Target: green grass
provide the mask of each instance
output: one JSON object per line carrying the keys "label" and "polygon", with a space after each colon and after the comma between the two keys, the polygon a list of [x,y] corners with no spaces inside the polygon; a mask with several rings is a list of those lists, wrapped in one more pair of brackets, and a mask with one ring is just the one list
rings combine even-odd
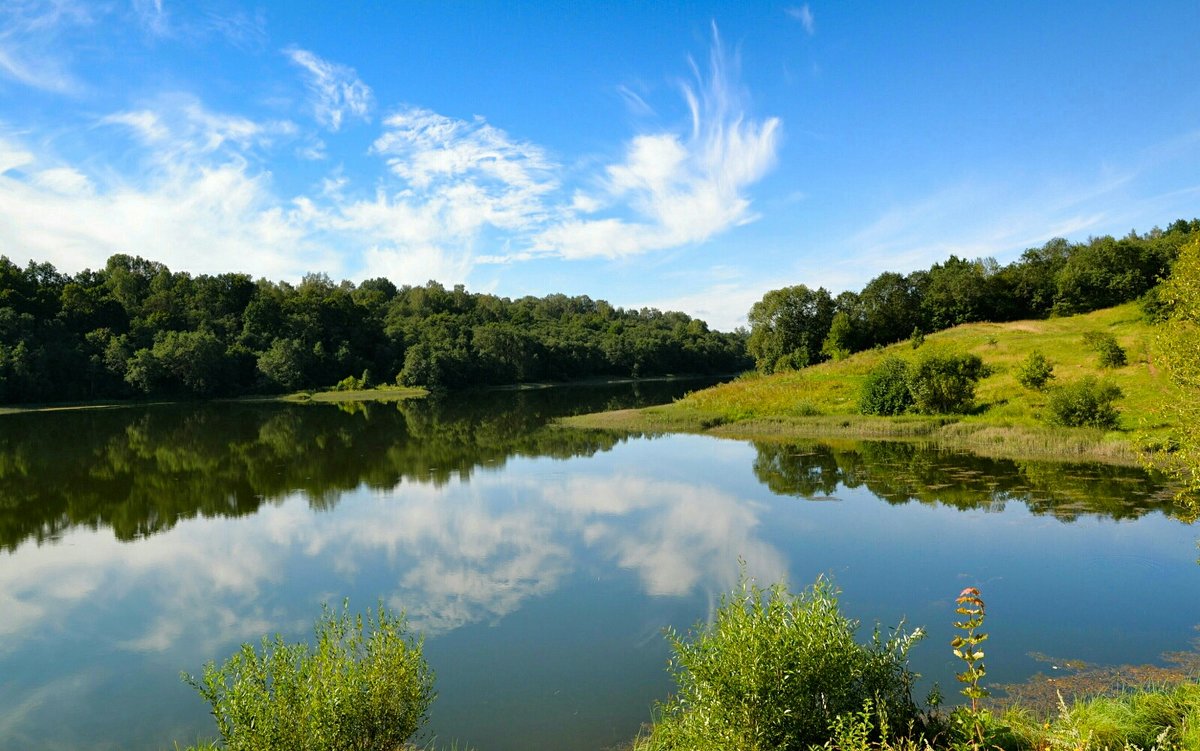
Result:
{"label": "green grass", "polygon": [[[1182,396],[1150,356],[1151,325],[1144,320],[1137,305],[1132,303],[1079,316],[1004,323],[974,323],[928,335],[919,351],[906,341],[797,371],[764,376],[749,374],[734,381],[692,393],[670,405],[572,418],[564,422],[577,426],[656,432],[704,432],[726,437],[758,439],[808,437],[912,439],[971,449],[985,454],[1021,457],[1064,456],[1124,463],[1136,462],[1139,444],[1163,439],[1171,425],[1161,406]],[[886,356],[895,355],[910,361],[930,351],[978,354],[990,371],[978,384],[975,409],[967,415],[875,417],[858,414],[858,396],[868,372]],[[1054,367],[1051,387],[1091,376],[1120,386],[1124,396],[1115,403],[1121,414],[1115,431],[1053,428],[1045,422],[1050,391],[1025,388],[1016,379],[1021,365],[1034,351],[1041,352]],[[1083,344],[1087,332],[1110,333],[1127,352],[1129,364],[1120,368],[1101,368],[1097,354]]]}
{"label": "green grass", "polygon": [[272,401],[301,402],[326,402],[331,403],[373,401],[396,401],[423,397],[429,394],[425,388],[412,387],[386,386],[377,388],[345,390],[333,390],[310,392],[301,392],[279,397],[268,397]]}

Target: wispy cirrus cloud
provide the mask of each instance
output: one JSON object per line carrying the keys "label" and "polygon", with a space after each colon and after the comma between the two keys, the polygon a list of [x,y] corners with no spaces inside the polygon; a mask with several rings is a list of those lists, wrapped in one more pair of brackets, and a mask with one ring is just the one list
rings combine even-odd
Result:
{"label": "wispy cirrus cloud", "polygon": [[536,250],[570,259],[594,257],[615,258],[703,242],[721,232],[756,219],[744,190],[764,176],[775,163],[782,122],[773,117],[762,120],[749,119],[739,81],[737,60],[726,55],[715,25],[707,75],[693,62],[694,81],[680,86],[691,116],[690,133],[668,131],[638,135],[628,144],[623,161],[606,167],[597,189],[578,198],[566,216],[533,239]]}
{"label": "wispy cirrus cloud", "polygon": [[809,4],[804,4],[798,7],[791,7],[786,9],[787,15],[801,24],[808,36],[815,36],[816,29],[815,22],[815,18]]}
{"label": "wispy cirrus cloud", "polygon": [[169,32],[169,19],[163,5],[163,0],[132,0],[132,7],[140,26],[154,36],[166,36]]}
{"label": "wispy cirrus cloud", "polygon": [[333,193],[334,207],[324,213],[323,226],[368,240],[364,261],[370,275],[382,274],[412,280],[436,279],[454,282],[463,281],[479,259],[478,242],[490,233],[503,233],[503,239],[523,236],[541,227],[549,213],[550,196],[558,189],[557,166],[539,146],[517,140],[480,118],[460,120],[410,106],[384,119],[384,131],[371,146],[371,152],[383,159],[393,180],[369,198],[349,199],[345,184]]}
{"label": "wispy cirrus cloud", "polygon": [[79,88],[79,83],[70,70],[70,53],[63,51],[70,46],[61,44],[63,35],[77,28],[90,26],[94,21],[93,9],[89,5],[73,0],[6,0],[0,7],[0,75],[34,88],[63,93]]}
{"label": "wispy cirrus cloud", "polygon": [[333,166],[322,183],[298,186],[283,196],[270,165],[284,153],[302,161],[322,161],[329,152],[326,141],[351,118],[368,119],[373,105],[371,89],[349,68],[295,47],[286,51],[289,60],[304,71],[312,95],[308,105],[328,134],[285,120],[269,120],[213,111],[192,95],[170,95],[100,117],[83,133],[103,144],[95,153],[121,154],[122,164],[89,157],[72,163],[19,138],[0,143],[0,220],[0,239],[10,251],[48,260],[69,271],[96,264],[107,254],[132,252],[150,256],[175,268],[201,273],[233,270],[290,279],[312,269],[357,276],[387,276],[401,283],[464,282],[480,264],[508,264],[539,258],[620,258],[697,243],[756,218],[745,191],[773,165],[781,127],[777,118],[751,119],[737,80],[737,63],[726,55],[715,32],[708,68],[680,87],[690,117],[684,126],[638,134],[626,143],[621,158],[596,166],[567,168],[539,145],[510,135],[481,117],[456,118],[417,106],[398,107],[385,117],[367,153],[379,160],[375,175]]}
{"label": "wispy cirrus cloud", "polygon": [[362,82],[352,67],[324,60],[313,53],[296,47],[284,50],[285,55],[306,73],[306,83],[312,96],[311,106],[317,122],[332,131],[339,131],[346,117],[354,117],[364,120],[368,118],[373,102],[373,93],[369,86]]}

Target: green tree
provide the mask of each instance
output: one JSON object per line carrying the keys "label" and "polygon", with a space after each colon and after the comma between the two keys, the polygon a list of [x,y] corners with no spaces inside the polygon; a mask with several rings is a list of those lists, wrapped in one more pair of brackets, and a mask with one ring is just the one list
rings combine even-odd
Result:
{"label": "green tree", "polygon": [[1017,369],[1015,376],[1018,382],[1024,387],[1035,390],[1041,390],[1045,388],[1048,382],[1054,378],[1053,367],[1040,351],[1034,351],[1023,360]]}
{"label": "green tree", "polygon": [[990,319],[993,309],[993,299],[987,278],[996,272],[995,261],[988,259],[971,261],[951,255],[947,261],[931,267],[920,290],[923,318],[934,331],[966,323]]}
{"label": "green tree", "polygon": [[820,347],[828,335],[834,312],[833,300],[826,289],[811,290],[803,284],[770,291],[758,302],[753,305],[749,314],[751,333],[747,345],[749,353],[755,360],[757,369],[765,373],[772,373],[781,365],[786,368],[818,362],[821,358]]}
{"label": "green tree", "polygon": [[862,346],[867,347],[877,344],[890,344],[905,339],[913,329],[922,323],[919,294],[912,278],[893,272],[885,272],[871,280],[859,294],[859,308],[861,313],[864,341]]}
{"label": "green tree", "polygon": [[840,311],[833,316],[830,328],[822,347],[822,354],[835,361],[843,359],[853,352],[855,332],[852,320],[848,313]]}
{"label": "green tree", "polygon": [[306,385],[306,372],[308,353],[302,342],[288,338],[278,338],[273,341],[268,349],[257,358],[257,368],[273,387],[285,391],[294,391]]}
{"label": "green tree", "polygon": [[1193,497],[1200,497],[1200,239],[1195,239],[1183,247],[1169,277],[1160,290],[1169,310],[1167,321],[1159,326],[1154,342],[1157,359],[1169,373],[1172,380],[1184,393],[1183,399],[1164,399],[1163,411],[1170,415],[1175,426],[1171,438],[1174,450],[1167,463],[1168,467],[1184,484]]}

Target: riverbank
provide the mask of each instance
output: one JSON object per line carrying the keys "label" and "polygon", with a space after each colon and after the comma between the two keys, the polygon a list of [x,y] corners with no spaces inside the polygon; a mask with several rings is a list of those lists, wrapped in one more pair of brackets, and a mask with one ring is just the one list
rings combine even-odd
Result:
{"label": "riverbank", "polygon": [[[916,441],[993,457],[1095,461],[1117,464],[1137,464],[1144,448],[1158,444],[1173,426],[1161,406],[1183,396],[1154,362],[1151,346],[1153,331],[1135,303],[1083,315],[1035,321],[969,324],[928,335],[918,349],[906,341],[800,370],[765,376],[753,374],[688,395],[669,405],[587,415],[561,420],[563,425],[644,433],[697,433],[742,440],[851,439]],[[876,417],[858,413],[858,395],[869,370],[890,354],[910,361],[930,351],[978,354],[989,372],[978,384],[974,410],[962,415]],[[1054,365],[1054,386],[1092,377],[1119,387],[1123,393],[1116,403],[1120,416],[1117,430],[1053,427],[1044,420],[1050,391],[1025,388],[1017,382],[1016,371],[1025,358],[1036,350]],[[1083,344],[1088,332],[1111,334],[1126,352],[1129,364],[1118,368],[1101,368],[1096,354]]]}
{"label": "riverbank", "polygon": [[[207,400],[220,403],[231,402],[341,403],[379,401],[388,402],[427,397],[431,391],[420,387],[383,386],[374,388],[363,389],[304,391],[287,394],[253,395]],[[617,377],[592,378],[561,382],[534,382],[483,387],[476,390],[497,392],[516,391],[534,391],[558,388],[592,387],[694,381],[709,382],[734,378],[735,374],[710,375],[684,374],[641,378]],[[111,401],[0,406],[0,415],[25,413],[79,410],[111,409],[134,406],[148,406],[179,403],[162,399],[150,401],[118,400]]]}
{"label": "riverbank", "polygon": [[[428,390],[421,388],[390,386],[370,389],[310,391],[273,395],[256,395],[206,400],[186,400],[192,402],[236,403],[241,402],[259,403],[268,402],[303,403],[329,403],[375,401],[397,401],[424,397],[430,394]],[[126,400],[116,401],[21,405],[0,407],[0,415],[39,412],[112,409],[131,407],[141,407],[180,403],[186,403],[181,401],[160,400],[146,401]]]}

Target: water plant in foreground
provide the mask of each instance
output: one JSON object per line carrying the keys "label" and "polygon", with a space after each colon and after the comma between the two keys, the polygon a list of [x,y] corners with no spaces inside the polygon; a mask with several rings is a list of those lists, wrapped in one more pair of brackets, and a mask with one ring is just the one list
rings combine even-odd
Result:
{"label": "water plant in foreground", "polygon": [[235,751],[398,751],[422,725],[434,696],[433,675],[423,657],[421,639],[410,635],[403,615],[393,615],[381,604],[375,612],[352,616],[345,604],[340,614],[326,607],[316,623],[314,644],[285,642],[281,636],[263,638],[259,650],[247,642],[221,666],[209,661],[200,679],[186,674],[182,677],[211,705],[224,749]]}
{"label": "water plant in foreground", "polygon": [[867,645],[854,640],[859,623],[840,614],[837,589],[824,577],[796,596],[779,583],[764,590],[743,575],[738,589],[723,598],[712,623],[699,625],[686,635],[670,631],[668,637],[675,654],[671,666],[679,692],[659,709],[659,719],[647,735],[634,744],[639,751],[670,749],[704,750],[805,749],[828,741],[839,718],[870,708],[871,733],[877,733],[882,723],[908,728],[920,715],[910,693],[917,676],[908,669],[907,652],[924,635],[920,629],[908,633],[897,627],[886,640],[877,629]]}
{"label": "water plant in foreground", "polygon": [[980,708],[980,701],[990,694],[981,684],[987,670],[983,662],[984,652],[980,647],[989,635],[978,631],[984,622],[986,608],[978,588],[968,587],[962,591],[956,599],[956,612],[964,618],[953,625],[963,633],[952,638],[951,645],[954,655],[965,663],[965,669],[954,677],[965,686],[960,692],[970,700],[970,705],[959,709],[952,716],[952,724],[962,729],[969,738],[972,748],[978,751],[985,742],[985,727],[990,717]]}

